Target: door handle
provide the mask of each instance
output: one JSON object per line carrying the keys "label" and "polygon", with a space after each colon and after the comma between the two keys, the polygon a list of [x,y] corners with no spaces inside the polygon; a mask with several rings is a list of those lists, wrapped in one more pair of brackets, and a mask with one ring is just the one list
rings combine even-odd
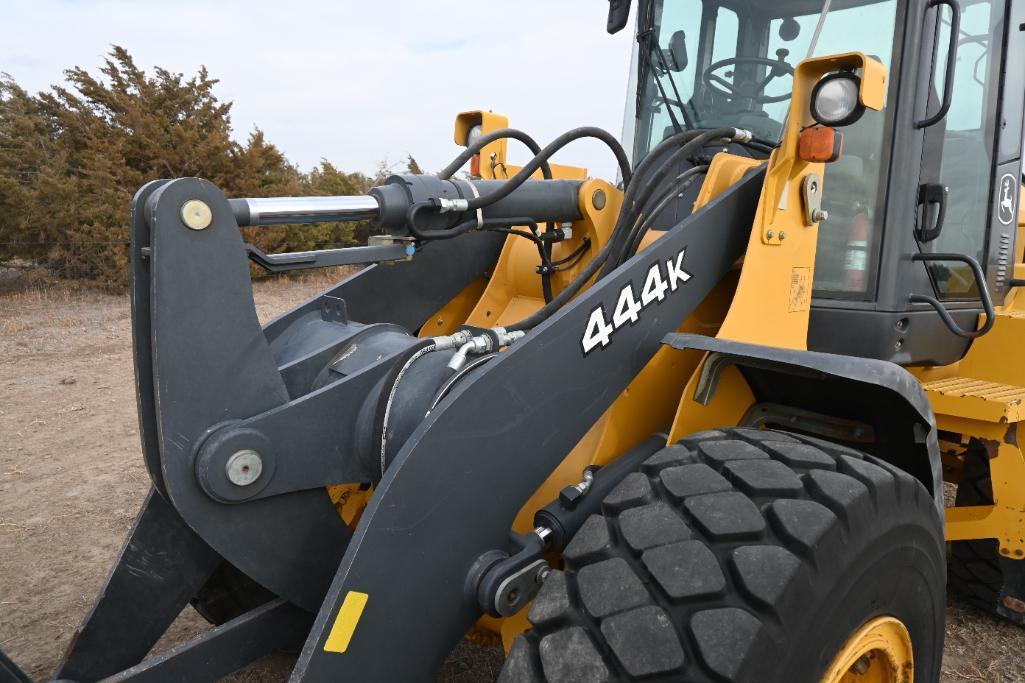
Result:
{"label": "door handle", "polygon": [[[934,240],[939,237],[944,223],[949,191],[948,187],[939,183],[926,183],[921,185],[919,189],[918,202],[923,208],[921,223],[916,229],[918,240],[923,244]],[[935,220],[929,225],[929,208],[935,204],[938,208]]]}
{"label": "door handle", "polygon": [[927,295],[910,293],[909,298],[910,303],[926,303],[934,308],[950,331],[959,337],[970,339],[981,337],[991,330],[995,322],[995,312],[991,296],[986,285],[986,279],[981,267],[977,260],[964,254],[946,253],[916,253],[912,255],[912,261],[933,262],[956,261],[968,264],[973,273],[980,295],[986,317],[983,327],[977,330],[964,330],[954,321],[949,312],[937,298]]}
{"label": "door handle", "polygon": [[[961,16],[961,9],[958,0],[930,0],[926,8],[937,8],[937,22],[939,22],[939,5],[945,5],[950,8],[952,14],[944,83],[941,105],[937,112],[921,120],[915,122],[915,129],[922,129],[933,125],[945,117],[951,105],[953,95],[954,75],[958,45]],[[934,52],[938,50],[938,46],[934,46]]]}

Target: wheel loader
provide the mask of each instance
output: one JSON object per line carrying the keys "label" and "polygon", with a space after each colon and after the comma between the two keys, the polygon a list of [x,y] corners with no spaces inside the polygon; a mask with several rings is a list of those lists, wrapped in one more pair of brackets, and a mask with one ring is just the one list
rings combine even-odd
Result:
{"label": "wheel loader", "polygon": [[[575,128],[543,147],[495,112],[458,115],[454,138],[465,150],[436,175],[398,175],[358,197],[230,198],[202,178],[156,180],[139,189],[132,206],[132,328],[142,454],[153,484],[110,575],[52,678],[63,681],[213,681],[275,650],[299,652],[292,681],[429,681],[462,638],[503,645],[507,655],[499,681],[929,682],[940,679],[946,584],[985,610],[1025,625],[1025,460],[1016,425],[1025,418],[1024,220],[1019,211],[1025,72],[1025,0],[638,0],[610,0],[607,30],[615,34],[637,17],[623,138],[596,128]],[[350,264],[366,267],[261,327],[251,297],[250,262],[274,272]],[[240,227],[367,220],[377,228],[366,246],[269,255],[244,242]],[[608,182],[550,160],[567,145],[587,137],[606,146],[620,169]],[[212,624],[205,634],[148,657],[156,641],[189,603]],[[510,141],[530,152],[522,167],[511,164]]]}

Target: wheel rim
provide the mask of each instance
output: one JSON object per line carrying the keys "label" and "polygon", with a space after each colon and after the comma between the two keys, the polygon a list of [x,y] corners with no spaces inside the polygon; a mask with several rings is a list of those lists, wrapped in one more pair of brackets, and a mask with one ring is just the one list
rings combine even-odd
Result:
{"label": "wheel rim", "polygon": [[912,683],[914,679],[912,642],[908,631],[901,621],[893,617],[879,617],[868,623],[851,636],[839,652],[823,678],[821,683]]}

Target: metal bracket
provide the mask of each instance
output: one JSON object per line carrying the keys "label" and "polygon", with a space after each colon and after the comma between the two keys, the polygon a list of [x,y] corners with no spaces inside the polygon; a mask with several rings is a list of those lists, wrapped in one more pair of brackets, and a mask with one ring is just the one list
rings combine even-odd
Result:
{"label": "metal bracket", "polygon": [[765,402],[752,405],[739,422],[739,426],[754,427],[769,426],[786,429],[793,429],[834,441],[871,444],[877,439],[872,426],[863,422],[839,418],[777,403]]}
{"label": "metal bracket", "polygon": [[394,261],[408,261],[412,259],[415,251],[416,238],[409,236],[400,236],[394,235],[381,234],[377,235],[370,235],[368,238],[368,247],[378,247],[382,248],[389,247],[402,247],[407,257],[399,259],[394,259]]}
{"label": "metal bracket", "polygon": [[704,406],[709,405],[715,395],[723,372],[730,366],[734,365],[771,370],[778,369],[789,374],[812,377],[821,376],[822,373],[798,367],[756,358],[738,356],[717,352],[711,352],[701,369],[693,400]]}
{"label": "metal bracket", "polygon": [[[223,503],[237,503],[328,486],[334,483],[368,481],[372,478],[358,457],[344,457],[343,453],[351,450],[352,432],[364,398],[390,367],[385,360],[281,406],[248,419],[225,425],[209,434],[200,442],[195,460],[195,477],[203,491],[213,499]],[[229,466],[232,456],[246,450],[254,451],[261,460],[263,472],[250,482],[240,485],[232,481]]]}
{"label": "metal bracket", "polygon": [[294,647],[304,639],[313,620],[312,615],[279,597],[228,622],[145,660],[139,664],[106,679],[107,683],[163,683],[176,680],[194,680],[200,671],[204,679],[211,680],[225,676],[278,649]]}
{"label": "metal bracket", "polygon": [[[512,543],[519,548],[513,555],[487,565],[483,562],[475,563],[474,568],[486,567],[479,577],[469,576],[469,585],[476,585],[476,601],[483,611],[495,617],[507,617],[515,614],[534,598],[551,569],[543,557],[545,543],[536,532],[524,535],[514,535]],[[491,550],[482,559],[491,555]]]}
{"label": "metal bracket", "polygon": [[828,212],[822,210],[822,184],[820,176],[816,173],[810,173],[803,178],[801,185],[802,203],[804,210],[804,221],[807,226],[811,226],[828,219]]}
{"label": "metal bracket", "polygon": [[344,299],[328,295],[323,295],[320,300],[321,306],[321,317],[324,322],[335,322],[345,324],[350,322],[346,303]]}
{"label": "metal bracket", "polygon": [[296,252],[277,254],[267,254],[251,243],[245,245],[249,258],[259,266],[273,273],[295,270],[319,268],[346,265],[362,265],[411,260],[415,251],[412,244],[404,243],[397,237],[394,242],[364,246],[302,252]]}

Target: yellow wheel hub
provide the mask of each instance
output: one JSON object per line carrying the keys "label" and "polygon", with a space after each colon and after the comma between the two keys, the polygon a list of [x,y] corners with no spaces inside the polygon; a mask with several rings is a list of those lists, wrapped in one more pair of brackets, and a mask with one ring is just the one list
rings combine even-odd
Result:
{"label": "yellow wheel hub", "polygon": [[892,617],[880,617],[868,623],[851,636],[839,652],[822,679],[822,683],[913,683],[914,677],[912,642],[907,629],[901,621]]}

